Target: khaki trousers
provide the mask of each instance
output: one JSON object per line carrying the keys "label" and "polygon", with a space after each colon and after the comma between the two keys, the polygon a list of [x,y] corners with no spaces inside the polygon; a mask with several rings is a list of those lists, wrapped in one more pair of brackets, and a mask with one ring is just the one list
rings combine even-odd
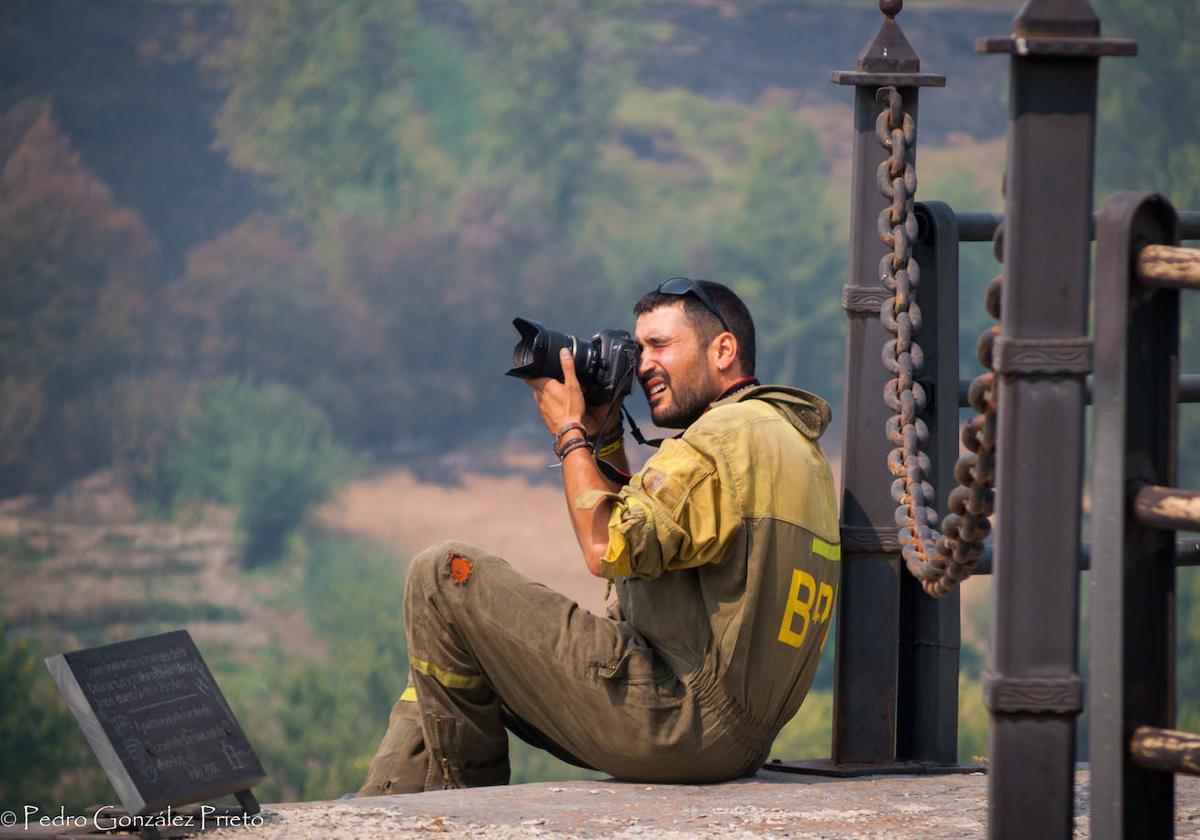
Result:
{"label": "khaki trousers", "polygon": [[[765,760],[774,735],[753,725],[731,704],[703,664],[687,675],[675,674],[627,623],[594,615],[561,594],[521,576],[504,561],[464,543],[446,541],[419,554],[409,566],[404,607],[411,667],[409,688],[393,708],[388,727],[359,793],[363,796],[508,783],[509,771],[506,728],[568,761],[624,779],[659,782],[711,782],[751,775]],[[706,632],[706,628],[679,628],[679,632]]]}

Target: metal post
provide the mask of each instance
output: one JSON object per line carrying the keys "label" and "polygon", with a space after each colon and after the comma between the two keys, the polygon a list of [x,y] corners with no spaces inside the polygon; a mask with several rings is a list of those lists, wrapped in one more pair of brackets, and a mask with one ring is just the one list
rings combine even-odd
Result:
{"label": "metal post", "polygon": [[901,0],[882,0],[883,24],[859,57],[857,71],[833,71],[830,81],[855,87],[855,101],[849,277],[842,298],[848,317],[845,402],[846,435],[842,469],[842,547],[843,567],[839,610],[833,727],[832,760],[835,765],[881,765],[893,762],[896,718],[900,589],[899,549],[886,462],[888,446],[883,430],[888,412],[882,398],[888,375],[879,360],[886,334],[879,320],[880,304],[891,295],[882,286],[877,267],[886,250],[877,233],[877,217],[889,202],[880,193],[875,172],[887,155],[876,136],[876,93],[881,86],[896,85],[903,98],[905,111],[916,117],[919,87],[945,85],[944,77],[920,73],[920,62],[894,19],[902,6]]}
{"label": "metal post", "polygon": [[1177,217],[1171,205],[1158,195],[1123,193],[1108,201],[1098,221],[1093,493],[1092,597],[1090,714],[1091,770],[1091,835],[1099,840],[1172,836],[1174,828],[1174,779],[1171,773],[1135,765],[1128,744],[1139,726],[1171,727],[1173,702],[1175,537],[1171,531],[1148,527],[1129,514],[1133,497],[1142,485],[1175,485],[1178,374],[1179,291],[1142,289],[1130,273],[1142,244],[1177,242]]}
{"label": "metal post", "polygon": [[[958,590],[937,599],[928,596],[914,576],[901,572],[900,651],[898,688],[896,760],[954,766],[957,759],[959,655],[960,649],[960,599]],[[924,373],[932,379],[932,398],[925,419],[930,431],[929,453],[939,512],[948,510],[948,493],[955,485],[954,468],[958,453],[958,224],[953,210],[943,202],[929,202],[916,204],[920,230],[914,253],[922,274],[915,298],[925,318],[917,337],[924,351]]]}
{"label": "metal post", "polygon": [[984,677],[985,704],[991,715],[989,754],[989,832],[991,837],[1068,837],[1072,835],[1075,720],[1083,704],[1083,684],[1076,671],[1079,577],[1077,568],[1083,455],[1084,379],[1091,367],[1091,344],[1087,336],[1089,251],[1098,57],[1128,51],[1131,43],[1100,40],[1098,19],[1087,0],[1028,0],[1016,14],[1012,37],[982,39],[981,51],[1011,53],[1010,98],[1001,335],[995,343],[993,368],[998,376],[998,449],[995,548],[995,608],[991,670]]}

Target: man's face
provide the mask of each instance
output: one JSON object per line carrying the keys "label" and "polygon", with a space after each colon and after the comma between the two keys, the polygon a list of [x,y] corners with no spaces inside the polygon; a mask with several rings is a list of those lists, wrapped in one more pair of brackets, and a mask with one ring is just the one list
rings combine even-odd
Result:
{"label": "man's face", "polygon": [[716,373],[711,367],[706,348],[685,314],[682,302],[658,307],[639,316],[636,323],[635,336],[641,349],[638,376],[650,406],[652,419],[657,426],[665,428],[686,428],[704,412],[712,400],[719,395]]}

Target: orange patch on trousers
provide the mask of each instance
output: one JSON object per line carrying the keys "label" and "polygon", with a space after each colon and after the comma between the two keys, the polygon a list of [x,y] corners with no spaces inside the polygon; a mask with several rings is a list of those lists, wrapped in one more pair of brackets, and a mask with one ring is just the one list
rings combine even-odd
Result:
{"label": "orange patch on trousers", "polygon": [[456,555],[451,557],[450,564],[450,576],[452,581],[457,584],[465,584],[471,575],[473,568],[473,562],[465,557]]}

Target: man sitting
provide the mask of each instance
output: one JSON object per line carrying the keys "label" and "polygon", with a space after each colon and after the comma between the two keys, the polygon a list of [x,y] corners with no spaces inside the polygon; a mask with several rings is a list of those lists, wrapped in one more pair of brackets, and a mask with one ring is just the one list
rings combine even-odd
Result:
{"label": "man sitting", "polygon": [[743,301],[721,284],[673,277],[635,304],[638,376],[657,426],[685,430],[662,446],[622,488],[610,483],[595,465],[592,440],[615,441],[605,449],[612,465],[626,470],[617,411],[613,427],[601,429],[607,407],[586,407],[568,350],[562,353],[563,382],[548,378],[531,380],[538,409],[561,458],[568,511],[588,570],[615,586],[618,602],[607,617],[594,616],[566,597],[524,578],[501,559],[461,542],[442,542],[415,556],[408,571],[405,611],[411,669],[409,686],[397,703],[360,795],[383,794],[508,783],[507,728],[564,759],[623,779],[660,782],[712,782],[750,775],[765,761],[776,734],[799,708],[812,682],[828,632],[839,578],[838,521],[831,472],[817,441],[831,420],[828,403],[804,390],[756,382],[754,326]]}

